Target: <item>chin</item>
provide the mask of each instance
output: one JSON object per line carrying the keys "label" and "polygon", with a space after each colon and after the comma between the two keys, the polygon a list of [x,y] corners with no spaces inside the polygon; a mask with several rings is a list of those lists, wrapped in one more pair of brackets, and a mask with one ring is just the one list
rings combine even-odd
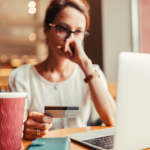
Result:
{"label": "chin", "polygon": [[66,59],[67,59],[62,53],[58,53],[59,57]]}

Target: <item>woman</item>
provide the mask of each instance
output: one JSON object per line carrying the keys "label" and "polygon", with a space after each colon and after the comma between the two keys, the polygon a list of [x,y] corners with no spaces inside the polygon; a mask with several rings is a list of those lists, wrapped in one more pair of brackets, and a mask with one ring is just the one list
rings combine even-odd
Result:
{"label": "woman", "polygon": [[[25,128],[24,132],[25,138],[29,139],[33,139],[44,136],[49,129],[55,129],[86,126],[86,124],[90,114],[90,109],[91,103],[90,98],[93,101],[97,111],[99,114],[103,122],[107,125],[114,125],[115,121],[115,115],[116,107],[114,101],[109,93],[107,89],[107,84],[104,75],[100,69],[98,65],[93,65],[91,61],[85,53],[81,43],[86,35],[86,32],[89,27],[90,18],[89,17],[89,7],[88,3],[84,0],[53,0],[50,4],[46,12],[44,23],[44,32],[46,36],[49,51],[49,55],[46,60],[34,66],[25,65],[18,68],[14,70],[11,74],[9,81],[9,87],[10,91],[26,91],[28,94],[25,107],[28,117],[25,123]],[[54,119],[50,117],[43,114],[44,110],[44,106],[79,106],[79,113],[77,119]],[[93,79],[89,77],[90,74],[93,78]]]}

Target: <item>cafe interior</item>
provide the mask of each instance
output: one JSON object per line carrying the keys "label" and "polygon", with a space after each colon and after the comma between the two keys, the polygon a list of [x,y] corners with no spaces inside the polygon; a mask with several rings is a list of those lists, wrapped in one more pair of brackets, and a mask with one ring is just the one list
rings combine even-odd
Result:
{"label": "cafe interior", "polygon": [[[90,4],[91,9],[90,13],[91,19],[89,31],[90,35],[84,42],[85,51],[94,64],[98,64],[103,71],[106,77],[107,82],[109,91],[114,99],[116,99],[117,81],[117,74],[118,56],[121,51],[150,53],[150,43],[149,45],[150,33],[150,16],[149,18],[150,6],[146,4],[149,3],[149,0],[143,1],[139,0],[137,5],[136,0],[132,0],[120,1],[115,0],[111,1],[107,0],[88,0]],[[12,70],[22,65],[28,64],[32,65],[42,61],[47,57],[48,53],[47,47],[45,43],[45,36],[43,32],[43,21],[46,9],[50,1],[51,0],[37,0],[33,1],[27,0],[22,1],[18,0],[0,0],[0,92],[4,92],[7,91],[8,85],[8,79],[10,74]],[[96,112],[95,112],[93,117],[96,116]]]}
{"label": "cafe interior", "polygon": [[[126,0],[122,1],[118,0],[88,0],[91,8],[90,13],[91,18],[90,27],[88,31],[90,34],[84,42],[84,48],[86,53],[91,60],[93,64],[98,64],[104,73],[105,74],[108,86],[108,89],[114,100],[116,100],[117,84],[117,76],[118,56],[121,51],[131,52],[146,53],[150,53],[150,0]],[[8,81],[10,73],[15,69],[23,65],[32,65],[36,64],[45,60],[48,55],[48,50],[46,44],[46,40],[45,36],[43,32],[43,22],[45,14],[46,9],[51,0],[0,0],[0,92],[8,92]],[[92,104],[92,111],[90,120],[88,125],[99,125],[99,116],[94,108]]]}

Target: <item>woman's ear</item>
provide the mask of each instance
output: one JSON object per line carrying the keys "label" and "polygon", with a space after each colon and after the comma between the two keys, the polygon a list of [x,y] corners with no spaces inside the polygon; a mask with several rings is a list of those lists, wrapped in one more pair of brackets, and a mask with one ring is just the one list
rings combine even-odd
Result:
{"label": "woman's ear", "polygon": [[44,24],[43,29],[45,36],[48,36],[49,32],[49,28]]}
{"label": "woman's ear", "polygon": [[43,31],[46,36],[46,32],[47,28],[45,22],[43,26]]}
{"label": "woman's ear", "polygon": [[46,37],[46,43],[48,46],[49,40],[49,36],[48,38],[49,33],[49,29],[44,23],[43,30]]}

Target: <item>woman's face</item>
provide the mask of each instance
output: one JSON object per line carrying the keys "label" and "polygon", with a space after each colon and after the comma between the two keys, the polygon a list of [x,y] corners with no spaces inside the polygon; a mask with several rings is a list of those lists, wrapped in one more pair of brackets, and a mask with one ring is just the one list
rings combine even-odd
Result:
{"label": "woman's face", "polygon": [[[86,25],[86,20],[85,16],[81,12],[74,8],[68,6],[68,7],[65,8],[58,13],[54,21],[53,20],[53,24],[62,26],[69,29],[73,31],[85,31]],[[48,42],[49,42],[50,49],[54,55],[61,56],[63,56],[60,51],[60,50],[57,49],[57,46],[63,46],[65,42],[65,40],[67,39],[59,36],[56,34],[56,29],[53,27],[52,27],[48,30],[47,35],[47,36],[49,40]],[[69,37],[66,37],[69,38],[71,38],[73,40],[75,38],[79,38],[79,37],[76,37],[72,32]],[[82,34],[80,35],[80,40],[83,40],[84,36],[84,34]]]}

